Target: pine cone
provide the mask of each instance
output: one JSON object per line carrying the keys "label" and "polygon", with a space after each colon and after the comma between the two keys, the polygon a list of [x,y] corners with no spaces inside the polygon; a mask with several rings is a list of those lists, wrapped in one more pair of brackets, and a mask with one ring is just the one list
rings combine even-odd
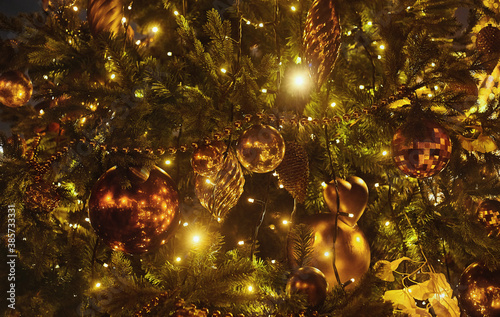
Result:
{"label": "pine cone", "polygon": [[302,146],[294,142],[290,142],[285,144],[285,154],[283,160],[276,170],[279,180],[286,190],[299,202],[304,202],[306,195],[309,176],[309,165],[307,152],[305,150]]}
{"label": "pine cone", "polygon": [[335,62],[337,58],[340,45],[341,29],[337,12],[334,6],[334,0],[314,0],[310,9],[307,15],[304,33],[305,59],[307,64],[311,64],[311,71],[316,83],[318,87],[322,85],[332,70]]}
{"label": "pine cone", "polygon": [[487,26],[481,29],[477,35],[476,42],[476,48],[478,52],[482,55],[481,58],[484,65],[487,71],[491,72],[497,64],[500,56],[500,29],[494,27],[490,24]]}
{"label": "pine cone", "polygon": [[95,36],[103,32],[119,33],[123,28],[122,24],[123,12],[123,5],[121,0],[88,0],[87,18],[91,32]]}

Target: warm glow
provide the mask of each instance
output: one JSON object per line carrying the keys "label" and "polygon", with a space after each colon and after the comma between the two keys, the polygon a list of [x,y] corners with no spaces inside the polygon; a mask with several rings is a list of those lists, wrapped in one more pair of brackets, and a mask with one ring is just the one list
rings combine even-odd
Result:
{"label": "warm glow", "polygon": [[372,26],[372,21],[368,21],[367,24],[368,26]]}
{"label": "warm glow", "polygon": [[253,292],[253,286],[251,285],[250,284],[247,288],[249,292]]}
{"label": "warm glow", "polygon": [[332,102],[330,105],[330,107],[334,108],[336,106],[336,102]]}
{"label": "warm glow", "polygon": [[294,79],[294,84],[299,87],[303,85],[304,85],[305,81],[304,77],[301,75],[296,75]]}
{"label": "warm glow", "polygon": [[291,10],[294,11],[296,11],[296,7],[295,6],[291,6]]}
{"label": "warm glow", "polygon": [[177,15],[175,16],[179,15],[179,13],[176,9],[176,11],[174,11],[174,15]]}
{"label": "warm glow", "polygon": [[115,74],[111,74],[110,77],[111,79],[115,79],[116,75]]}
{"label": "warm glow", "polygon": [[219,70],[223,73],[226,73],[228,71],[224,68],[222,68]]}
{"label": "warm glow", "polygon": [[104,263],[103,266],[107,268],[109,265],[106,263]]}
{"label": "warm glow", "polygon": [[383,44],[378,47],[383,50],[385,49],[385,46]]}
{"label": "warm glow", "polygon": [[265,25],[263,23],[258,23],[260,24],[257,26],[262,27]]}
{"label": "warm glow", "polygon": [[281,222],[285,225],[288,225],[289,223],[289,221],[285,219],[286,220],[284,220]]}
{"label": "warm glow", "polygon": [[185,227],[189,226],[188,225],[188,222],[184,222],[183,225]]}
{"label": "warm glow", "polygon": [[276,263],[276,260],[272,259],[274,260],[271,260],[271,263],[274,264]]}
{"label": "warm glow", "polygon": [[141,44],[141,40],[137,40],[135,43],[137,44],[135,45],[140,45]]}
{"label": "warm glow", "polygon": [[354,218],[354,214],[350,213],[348,215],[349,218]]}
{"label": "warm glow", "polygon": [[173,53],[169,51],[168,53],[167,51],[167,56],[172,56],[173,54]]}
{"label": "warm glow", "polygon": [[386,156],[388,153],[385,149],[382,153],[383,156]]}
{"label": "warm glow", "polygon": [[325,188],[327,187],[327,183],[326,182],[322,182],[321,185],[324,189]]}
{"label": "warm glow", "polygon": [[431,64],[432,67],[435,67],[436,65],[433,61]]}
{"label": "warm glow", "polygon": [[248,202],[253,203],[254,203],[255,200],[252,198],[248,198]]}
{"label": "warm glow", "polygon": [[42,108],[39,112],[40,115],[43,115],[44,114],[44,110]]}
{"label": "warm glow", "polygon": [[295,61],[296,64],[300,64],[301,62],[301,57],[297,57]]}
{"label": "warm glow", "polygon": [[361,240],[359,236],[357,237],[356,238],[356,242],[359,242],[357,243],[361,242]]}
{"label": "warm glow", "polygon": [[97,282],[95,285],[96,288],[99,288],[101,285],[101,283]]}
{"label": "warm glow", "polygon": [[327,257],[331,256],[330,255],[330,254],[327,250],[325,253],[324,251],[324,256]]}
{"label": "warm glow", "polygon": [[283,184],[279,184],[279,188],[281,189],[285,187],[284,186]]}
{"label": "warm glow", "polygon": [[121,21],[122,23],[126,23],[127,21],[126,17],[122,17]]}
{"label": "warm glow", "polygon": [[263,93],[267,93],[267,89],[264,88],[260,91]]}
{"label": "warm glow", "polygon": [[245,241],[242,240],[238,241],[238,245],[242,246],[243,244],[244,246],[244,242]]}
{"label": "warm glow", "polygon": [[359,89],[362,90],[366,87],[363,85],[359,85]]}
{"label": "warm glow", "polygon": [[385,223],[385,226],[389,226],[390,224],[389,220],[388,222],[387,220]]}
{"label": "warm glow", "polygon": [[90,222],[90,220],[88,217],[86,218],[85,219],[86,222]]}
{"label": "warm glow", "polygon": [[171,160],[167,159],[165,162],[166,165],[170,165],[172,163]]}
{"label": "warm glow", "polygon": [[76,12],[79,10],[77,6],[73,6],[73,10]]}
{"label": "warm glow", "polygon": [[270,224],[272,225],[269,225],[269,227],[271,230],[275,230],[276,228],[274,224]]}
{"label": "warm glow", "polygon": [[154,26],[153,28],[152,26],[152,31],[153,33],[157,33],[159,30],[160,29],[156,26]]}
{"label": "warm glow", "polygon": [[200,236],[196,235],[193,237],[193,242],[195,243],[199,243],[201,241]]}
{"label": "warm glow", "polygon": [[176,262],[180,262],[181,261],[181,257],[176,257]]}

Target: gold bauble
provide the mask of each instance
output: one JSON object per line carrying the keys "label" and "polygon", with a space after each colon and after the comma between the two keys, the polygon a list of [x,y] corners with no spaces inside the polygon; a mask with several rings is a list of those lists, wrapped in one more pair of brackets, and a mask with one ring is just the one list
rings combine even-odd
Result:
{"label": "gold bauble", "polygon": [[25,104],[30,100],[33,90],[33,86],[29,78],[23,73],[19,71],[8,71],[0,74],[0,102],[6,106],[11,107],[19,107]]}
{"label": "gold bauble", "polygon": [[227,147],[225,143],[221,141],[216,141],[208,144],[204,144],[199,146],[193,153],[191,161],[192,166],[194,171],[198,174],[202,176],[209,177],[214,177],[219,171],[221,169],[224,162],[224,153]]}
{"label": "gold bauble", "polygon": [[240,136],[236,150],[238,159],[245,168],[256,173],[266,173],[276,169],[283,159],[285,154],[285,145],[284,140],[280,133],[274,128],[268,125],[263,125],[259,124],[253,126],[247,130]]}
{"label": "gold bauble", "polygon": [[345,180],[337,178],[338,196],[335,186],[335,181],[332,181],[325,186],[323,190],[323,195],[326,203],[332,213],[337,213],[337,196],[339,199],[340,212],[346,213],[352,215],[352,217],[340,215],[339,219],[352,227],[357,223],[366,208],[368,201],[368,188],[365,182],[360,178],[356,176],[350,176]]}
{"label": "gold bauble", "polygon": [[[345,283],[354,278],[354,282],[347,287],[355,285],[369,268],[371,254],[369,244],[360,228],[356,225],[352,227],[338,220],[337,238],[335,245],[335,264],[339,273],[341,283]],[[333,242],[335,223],[335,215],[331,213],[322,213],[307,217],[303,222],[312,228],[314,236],[312,259],[310,265],[319,269],[325,276],[330,286],[338,285],[333,266]]]}
{"label": "gold bauble", "polygon": [[405,126],[397,130],[392,139],[392,153],[395,164],[403,173],[411,177],[420,178],[430,177],[435,175],[445,168],[451,156],[452,148],[451,140],[448,134],[444,128],[438,124],[432,121],[422,121],[417,123],[413,123],[409,126]]}
{"label": "gold bauble", "polygon": [[294,293],[306,294],[309,305],[316,306],[323,303],[326,297],[328,286],[325,276],[320,270],[314,267],[305,266],[300,268],[291,274],[286,286],[286,292],[289,296]]}
{"label": "gold bauble", "polygon": [[[166,243],[175,231],[180,221],[179,198],[175,183],[162,169],[155,167],[148,172],[138,169],[128,169],[113,167],[101,176],[93,188],[89,201],[89,216],[92,226],[100,238],[112,249],[132,254],[138,254],[150,251]],[[127,182],[129,186],[125,186]]]}
{"label": "gold bauble", "polygon": [[491,271],[483,264],[476,262],[467,267],[461,275],[458,290],[458,295],[459,306],[466,312],[468,317],[496,317],[500,316],[500,270]]}

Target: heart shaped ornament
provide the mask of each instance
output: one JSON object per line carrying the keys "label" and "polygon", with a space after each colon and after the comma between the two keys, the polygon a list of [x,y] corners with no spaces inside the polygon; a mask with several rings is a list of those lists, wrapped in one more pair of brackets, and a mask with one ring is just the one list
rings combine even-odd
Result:
{"label": "heart shaped ornament", "polygon": [[[364,180],[356,176],[351,176],[344,180],[337,177],[338,194],[340,202],[339,207],[341,213],[347,213],[348,215],[340,215],[339,219],[350,226],[354,227],[366,208],[368,201],[368,188]],[[323,188],[323,196],[328,207],[332,213],[337,213],[337,193],[335,187],[335,181],[333,180]]]}

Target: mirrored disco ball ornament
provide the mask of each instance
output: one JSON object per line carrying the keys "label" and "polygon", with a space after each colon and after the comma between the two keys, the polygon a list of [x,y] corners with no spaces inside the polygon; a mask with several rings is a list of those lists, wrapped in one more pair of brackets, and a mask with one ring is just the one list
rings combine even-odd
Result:
{"label": "mirrored disco ball ornament", "polygon": [[97,234],[110,248],[132,254],[140,254],[153,250],[166,243],[173,235],[180,222],[179,198],[175,183],[162,169],[155,167],[148,172],[138,169],[129,169],[113,167],[101,176],[93,187],[89,201],[89,216],[91,224]]}
{"label": "mirrored disco ball ornament", "polygon": [[438,124],[432,121],[423,121],[418,123],[414,123],[410,126],[404,126],[397,130],[392,139],[392,153],[393,159],[397,168],[410,177],[419,178],[424,178],[434,176],[444,169],[450,159],[452,150],[452,145],[450,137],[444,128]]}

